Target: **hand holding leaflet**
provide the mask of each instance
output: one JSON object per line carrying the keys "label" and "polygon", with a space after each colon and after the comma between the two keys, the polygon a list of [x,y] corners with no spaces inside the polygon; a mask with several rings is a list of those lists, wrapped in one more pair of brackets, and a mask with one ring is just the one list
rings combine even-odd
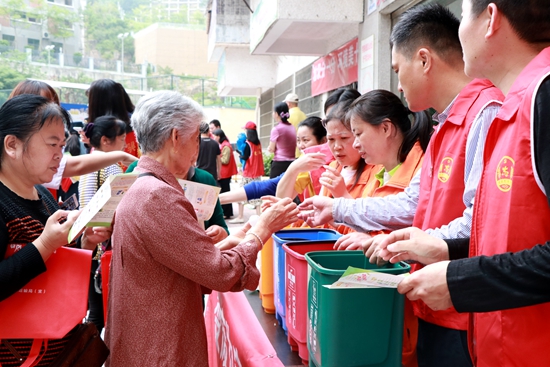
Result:
{"label": "hand holding leaflet", "polygon": [[351,267],[348,267],[340,279],[331,285],[325,286],[331,289],[344,288],[396,288],[399,284],[409,273],[399,275],[395,275],[379,272]]}

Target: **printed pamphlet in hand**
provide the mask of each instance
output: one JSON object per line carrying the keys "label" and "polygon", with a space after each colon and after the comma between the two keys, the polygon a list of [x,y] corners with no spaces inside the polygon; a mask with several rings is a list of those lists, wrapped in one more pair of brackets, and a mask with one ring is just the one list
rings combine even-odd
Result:
{"label": "printed pamphlet in hand", "polygon": [[86,227],[109,227],[112,222],[116,208],[120,202],[123,196],[138,177],[137,173],[121,174],[109,176],[93,197],[72,226],[68,237],[69,243],[71,242],[83,232]]}
{"label": "printed pamphlet in hand", "polygon": [[180,179],[178,180],[184,191],[185,195],[194,208],[199,222],[205,221],[210,219],[214,211],[221,188]]}
{"label": "printed pamphlet in hand", "polygon": [[331,285],[325,286],[331,289],[346,288],[397,288],[398,285],[409,273],[397,275],[388,274],[371,270],[359,269],[361,268],[348,267],[340,279]]}

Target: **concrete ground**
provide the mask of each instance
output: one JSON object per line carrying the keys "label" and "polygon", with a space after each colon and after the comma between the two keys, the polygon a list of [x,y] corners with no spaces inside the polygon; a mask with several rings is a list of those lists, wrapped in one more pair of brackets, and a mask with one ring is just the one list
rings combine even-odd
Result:
{"label": "concrete ground", "polygon": [[[244,205],[244,216],[243,214],[244,221],[243,223],[235,224],[230,223],[232,219],[237,217],[239,212],[239,207],[238,203],[233,203],[233,212],[234,216],[230,219],[226,219],[226,223],[231,233],[232,233],[242,227],[243,224],[247,222],[252,215],[256,214],[256,210],[251,205],[247,204]],[[240,182],[235,182],[233,179],[231,182],[231,190],[235,190],[241,188]]]}

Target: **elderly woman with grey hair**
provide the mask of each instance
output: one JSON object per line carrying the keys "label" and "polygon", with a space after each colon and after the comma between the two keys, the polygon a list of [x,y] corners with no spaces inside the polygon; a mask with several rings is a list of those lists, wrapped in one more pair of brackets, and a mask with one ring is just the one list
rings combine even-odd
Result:
{"label": "elderly woman with grey hair", "polygon": [[106,340],[111,352],[108,362],[110,366],[164,365],[169,366],[208,366],[207,345],[202,304],[203,290],[237,291],[257,288],[260,274],[255,265],[258,252],[271,235],[297,219],[297,208],[289,199],[271,207],[262,214],[256,224],[241,234],[228,237],[222,245],[215,245],[198,223],[192,206],[176,178],[184,178],[197,153],[199,137],[199,124],[204,117],[200,105],[176,92],[162,91],[144,96],[139,102],[132,117],[132,125],[142,151],[142,156],[136,169],[141,175],[124,196],[118,207],[113,232],[113,254],[111,266],[108,319],[106,329]]}

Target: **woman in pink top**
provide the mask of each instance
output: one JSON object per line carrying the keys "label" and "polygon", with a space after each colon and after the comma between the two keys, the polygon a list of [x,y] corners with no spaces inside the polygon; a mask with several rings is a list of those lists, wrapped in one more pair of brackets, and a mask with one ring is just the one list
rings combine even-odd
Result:
{"label": "woman in pink top", "polygon": [[285,172],[288,167],[295,159],[296,145],[296,131],[293,125],[287,120],[290,116],[287,104],[284,101],[275,106],[273,114],[274,119],[277,124],[272,130],[270,136],[270,143],[267,150],[271,153],[274,153],[274,157],[271,165],[270,178],[276,177]]}
{"label": "woman in pink top", "polygon": [[297,207],[290,199],[263,212],[254,226],[242,230],[239,235],[232,235],[216,245],[205,233],[198,221],[193,207],[177,179],[186,177],[188,170],[194,163],[199,144],[199,124],[204,119],[202,108],[189,98],[171,90],[152,93],[141,98],[132,117],[132,124],[143,154],[136,168],[141,175],[123,197],[117,209],[112,238],[113,248],[110,278],[109,309],[105,338],[110,350],[107,366],[181,366],[208,367],[207,344],[202,302],[203,290],[210,289],[223,292],[257,288],[260,274],[255,266],[257,254],[271,235],[297,219]]}

